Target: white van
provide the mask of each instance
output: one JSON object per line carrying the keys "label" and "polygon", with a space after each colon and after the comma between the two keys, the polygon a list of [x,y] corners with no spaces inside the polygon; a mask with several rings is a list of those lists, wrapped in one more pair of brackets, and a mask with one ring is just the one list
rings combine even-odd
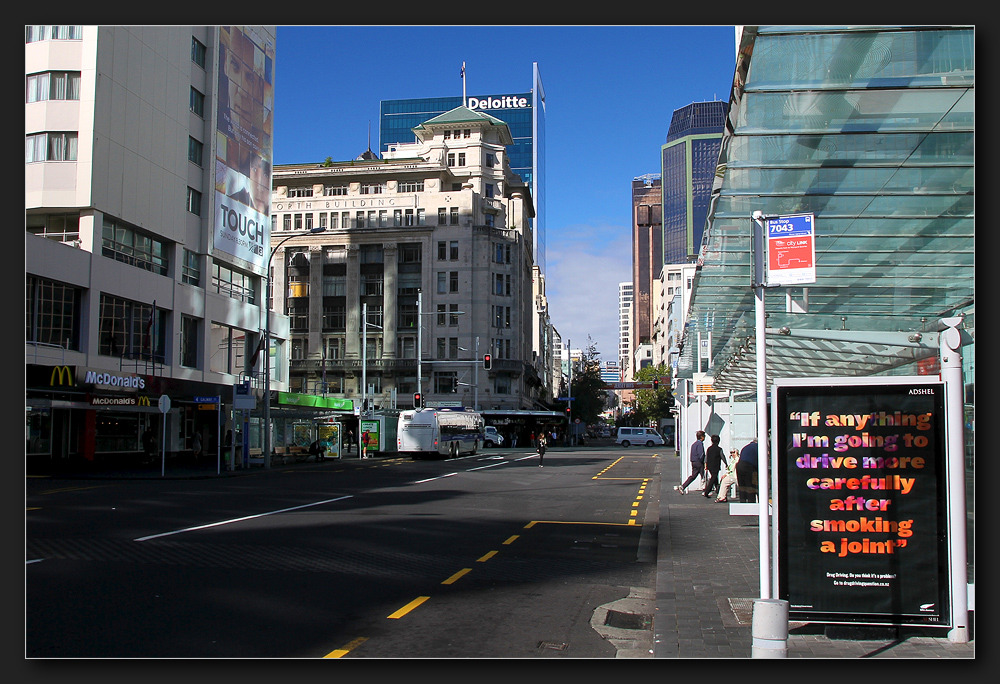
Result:
{"label": "white van", "polygon": [[504,441],[503,436],[498,432],[494,426],[486,426],[485,431],[484,446],[488,448],[495,446],[502,446]]}
{"label": "white van", "polygon": [[628,448],[631,444],[643,444],[647,446],[665,445],[665,442],[661,435],[653,428],[637,427],[622,427],[618,429],[616,443]]}

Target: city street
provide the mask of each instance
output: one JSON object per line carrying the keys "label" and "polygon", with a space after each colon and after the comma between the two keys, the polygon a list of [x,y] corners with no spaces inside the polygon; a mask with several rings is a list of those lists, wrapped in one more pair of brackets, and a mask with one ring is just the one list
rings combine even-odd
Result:
{"label": "city street", "polygon": [[652,657],[652,598],[655,587],[656,520],[646,520],[646,510],[658,495],[661,453],[647,449],[554,449],[547,451],[542,468],[530,450],[492,450],[448,461],[416,461],[395,457],[310,463],[230,477],[156,480],[28,478],[26,504],[26,657],[177,658],[561,658],[579,658]]}

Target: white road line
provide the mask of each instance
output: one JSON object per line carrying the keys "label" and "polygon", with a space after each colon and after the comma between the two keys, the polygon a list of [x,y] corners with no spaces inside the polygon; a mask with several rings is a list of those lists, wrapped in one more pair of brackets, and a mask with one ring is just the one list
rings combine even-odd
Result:
{"label": "white road line", "polygon": [[466,471],[468,472],[488,468],[490,468],[506,464],[507,460],[502,462],[489,464],[487,465],[471,468]]}
{"label": "white road line", "polygon": [[224,525],[300,509],[334,502],[353,497],[353,495],[346,495],[341,497],[268,512],[243,517],[229,520],[162,533],[139,538],[133,540],[139,542],[157,538]]}
{"label": "white road line", "polygon": [[426,479],[412,482],[412,484],[419,484],[433,481],[435,480],[453,476],[458,474],[457,472],[453,472],[447,474],[436,477]]}
{"label": "white road line", "polygon": [[32,560],[26,561],[26,565],[43,561],[45,559],[34,559],[36,560]]}

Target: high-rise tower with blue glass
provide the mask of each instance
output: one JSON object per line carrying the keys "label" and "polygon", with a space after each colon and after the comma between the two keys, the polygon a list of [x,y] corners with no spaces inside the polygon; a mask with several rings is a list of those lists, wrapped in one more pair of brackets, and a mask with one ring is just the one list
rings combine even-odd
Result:
{"label": "high-rise tower with blue glass", "polygon": [[721,101],[696,102],[674,111],[668,131],[666,144],[661,147],[662,230],[662,256],[664,264],[683,263],[697,258],[709,206],[710,197],[716,170],[728,103]]}
{"label": "high-rise tower with blue glass", "polygon": [[522,93],[507,93],[466,97],[458,96],[387,100],[381,100],[379,127],[381,154],[389,150],[391,145],[415,142],[415,136],[412,129],[432,118],[460,106],[486,113],[503,121],[508,125],[514,143],[507,152],[511,168],[530,187],[536,215],[532,223],[534,240],[533,249],[536,266],[545,274],[545,95],[537,63],[532,63],[532,89]]}

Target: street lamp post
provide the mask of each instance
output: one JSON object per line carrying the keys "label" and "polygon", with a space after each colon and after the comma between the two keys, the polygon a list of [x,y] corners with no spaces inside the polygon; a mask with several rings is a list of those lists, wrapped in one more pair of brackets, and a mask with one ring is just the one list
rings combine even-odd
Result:
{"label": "street lamp post", "polygon": [[[281,246],[290,239],[300,235],[289,235],[281,241],[271,250],[265,271],[266,285],[266,295],[262,304],[264,315],[264,397],[263,420],[264,437],[263,442],[264,464],[265,469],[269,469],[271,465],[271,432],[270,409],[270,316],[269,303],[272,292],[272,280],[270,276],[270,268],[273,257]],[[325,225],[308,230],[309,235],[325,232]]]}

